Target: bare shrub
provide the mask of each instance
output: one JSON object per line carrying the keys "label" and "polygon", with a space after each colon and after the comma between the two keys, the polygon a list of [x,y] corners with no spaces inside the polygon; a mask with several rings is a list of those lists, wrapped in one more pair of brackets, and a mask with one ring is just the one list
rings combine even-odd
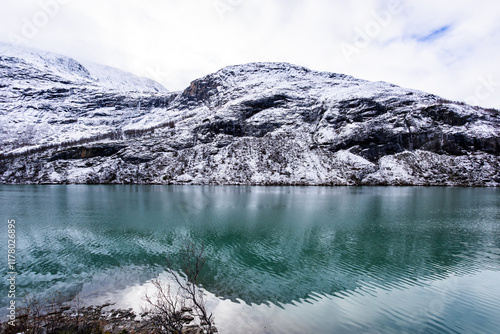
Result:
{"label": "bare shrub", "polygon": [[153,297],[146,292],[143,299],[149,304],[149,308],[145,309],[143,314],[147,316],[156,330],[160,333],[180,333],[184,326],[183,315],[182,313],[185,308],[184,298],[179,298],[178,293],[173,293],[170,284],[165,284],[158,279],[151,281],[156,290],[156,294]]}
{"label": "bare shrub", "polygon": [[156,290],[156,295],[152,296],[145,292],[144,300],[150,305],[145,311],[148,315],[149,319],[157,326],[156,330],[160,333],[180,333],[187,325],[193,321],[197,323],[198,328],[204,333],[211,334],[217,332],[214,321],[213,313],[208,312],[206,305],[206,299],[203,291],[199,286],[199,276],[207,259],[204,256],[204,247],[197,246],[189,240],[186,244],[179,257],[182,274],[180,274],[174,270],[169,268],[167,271],[173,278],[175,285],[174,289],[170,283],[163,283],[157,278],[152,282]]}

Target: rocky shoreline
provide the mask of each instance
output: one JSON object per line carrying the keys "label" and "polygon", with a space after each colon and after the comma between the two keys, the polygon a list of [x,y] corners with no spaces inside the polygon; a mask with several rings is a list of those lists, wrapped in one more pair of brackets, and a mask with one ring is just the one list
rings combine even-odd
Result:
{"label": "rocky shoreline", "polygon": [[[41,313],[34,309],[21,309],[20,314],[16,317],[15,326],[10,325],[7,321],[0,323],[0,331],[5,334],[28,333],[36,334],[41,333],[51,334],[52,333],[81,333],[104,334],[125,334],[129,333],[154,334],[160,333],[157,322],[150,316],[149,312],[145,311],[139,314],[135,313],[132,308],[126,309],[113,309],[111,303],[104,303],[106,304],[83,307],[76,309],[68,305],[62,305],[53,310]],[[178,315],[184,324],[183,329],[177,334],[200,334],[204,333],[203,328],[195,323],[195,317],[191,308],[182,308]],[[217,331],[216,328],[212,328],[213,333]]]}

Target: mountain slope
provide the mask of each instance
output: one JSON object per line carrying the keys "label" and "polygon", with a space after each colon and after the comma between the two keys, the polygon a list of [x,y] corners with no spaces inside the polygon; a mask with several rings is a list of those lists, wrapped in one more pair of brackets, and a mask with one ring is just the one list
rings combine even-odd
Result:
{"label": "mountain slope", "polygon": [[[54,53],[24,47],[3,42],[0,42],[0,55],[3,61],[9,60],[10,66],[16,67],[20,70],[24,68],[25,71],[31,70],[31,80],[42,79],[44,75],[49,79],[68,83],[73,82],[101,87],[107,89],[122,91],[146,92],[150,93],[161,92],[169,92],[162,85],[148,78],[139,77],[112,67],[88,62],[82,63],[68,57]],[[30,77],[26,75],[26,80]],[[50,84],[50,80],[46,83]]]}
{"label": "mountain slope", "polygon": [[[0,123],[2,127],[0,134],[0,152],[21,151],[33,146],[53,144],[102,135],[114,131],[116,126],[132,122],[154,108],[164,106],[171,94],[159,84],[149,79],[137,77],[131,74],[108,67],[97,65],[85,66],[71,58],[51,53],[0,43]],[[160,112],[158,117],[163,117]]]}
{"label": "mountain slope", "polygon": [[[498,186],[500,182],[500,116],[498,110],[484,109],[444,100],[433,95],[381,82],[370,82],[339,74],[318,72],[286,63],[255,63],[228,67],[194,81],[182,92],[138,92],[125,94],[81,80],[60,81],[49,75],[55,71],[34,72],[30,63],[22,64],[2,55],[0,62],[0,106],[1,142],[0,183],[179,183],[202,184],[421,185]],[[75,67],[73,75],[85,78],[85,71]]]}
{"label": "mountain slope", "polygon": [[99,86],[110,89],[128,92],[157,93],[165,93],[169,91],[160,84],[148,78],[136,76],[130,73],[121,71],[121,70],[108,66],[87,62],[83,63],[83,66],[88,70],[90,75]]}

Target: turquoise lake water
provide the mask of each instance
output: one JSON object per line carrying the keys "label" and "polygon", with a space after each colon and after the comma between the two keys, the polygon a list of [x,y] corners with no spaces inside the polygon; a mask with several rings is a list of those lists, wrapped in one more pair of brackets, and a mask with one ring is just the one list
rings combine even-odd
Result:
{"label": "turquoise lake water", "polygon": [[[5,228],[0,237],[5,260],[0,262],[0,271],[7,273],[7,220],[16,219],[17,297],[31,292],[43,297],[58,291],[71,298],[78,295],[88,301],[115,300],[119,305],[139,307],[143,290],[156,275],[163,275],[167,266],[176,267],[175,258],[187,242],[204,245],[207,262],[199,281],[208,294],[208,306],[214,312],[216,325],[222,333],[498,333],[500,325],[500,189],[475,188],[348,187],[104,186],[85,185],[41,186],[27,185],[19,186],[0,185],[0,207]],[[8,286],[5,279],[0,285],[2,291],[0,315],[5,318]]]}

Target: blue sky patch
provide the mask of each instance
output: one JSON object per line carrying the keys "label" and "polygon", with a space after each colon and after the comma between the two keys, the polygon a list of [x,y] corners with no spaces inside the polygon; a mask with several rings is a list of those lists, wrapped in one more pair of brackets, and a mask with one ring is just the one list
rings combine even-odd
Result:
{"label": "blue sky patch", "polygon": [[446,32],[450,30],[451,26],[449,25],[445,25],[447,26],[443,26],[431,32],[430,34],[422,36],[417,36],[416,39],[420,42],[427,42],[432,41],[443,36]]}

